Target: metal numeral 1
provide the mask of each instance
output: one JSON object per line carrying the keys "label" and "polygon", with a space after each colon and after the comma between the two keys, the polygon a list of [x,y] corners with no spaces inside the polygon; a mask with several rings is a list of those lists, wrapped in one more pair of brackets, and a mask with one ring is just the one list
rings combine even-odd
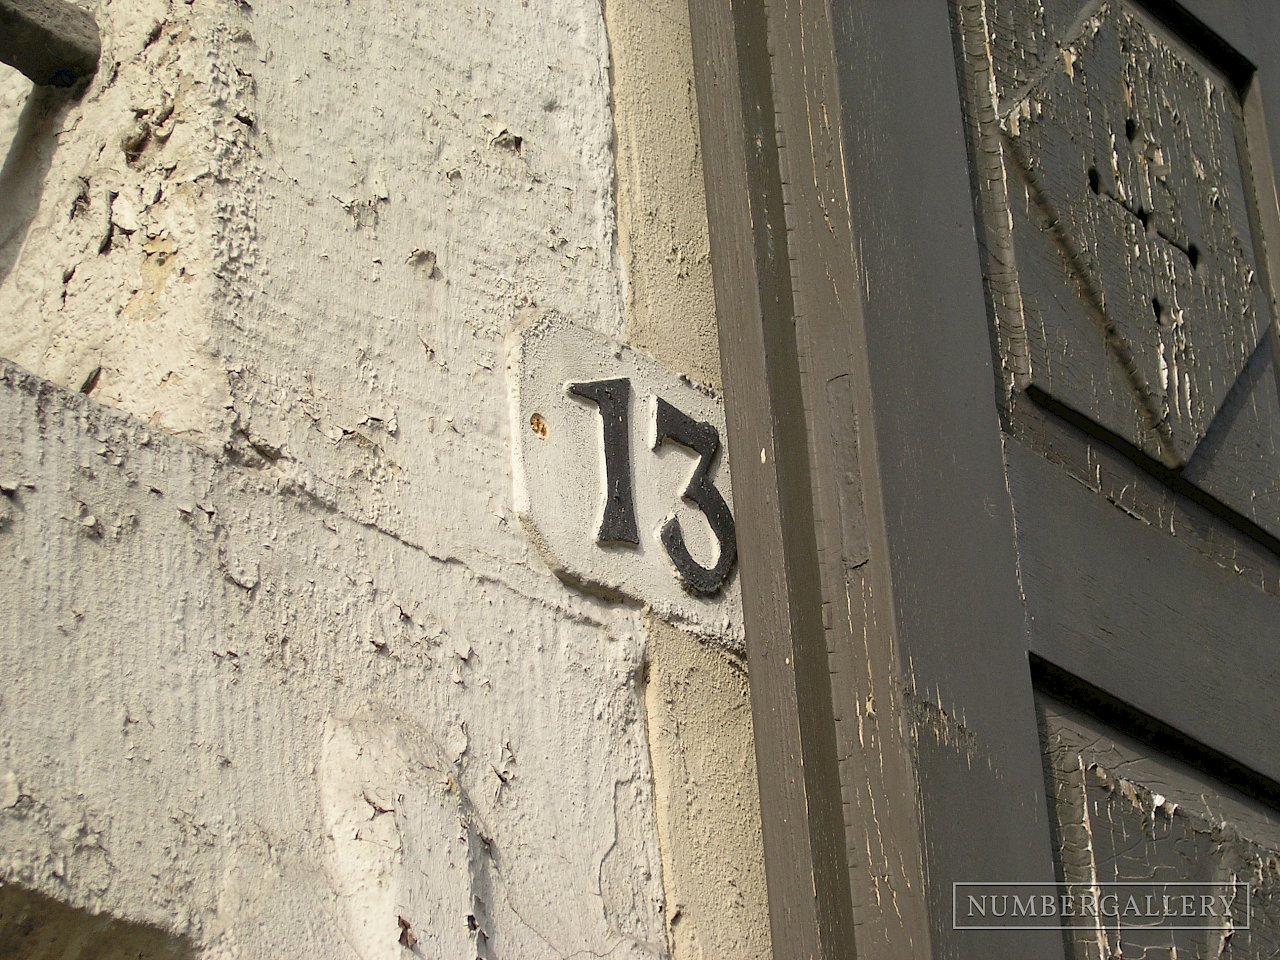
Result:
{"label": "metal numeral 1", "polygon": [[630,381],[624,378],[568,384],[568,392],[597,404],[602,422],[606,484],[606,497],[604,513],[597,535],[597,543],[617,542],[639,544],[632,487],[629,430]]}

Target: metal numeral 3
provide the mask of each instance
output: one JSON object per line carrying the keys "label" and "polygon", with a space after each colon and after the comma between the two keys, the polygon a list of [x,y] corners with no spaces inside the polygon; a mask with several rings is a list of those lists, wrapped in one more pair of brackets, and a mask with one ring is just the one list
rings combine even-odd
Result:
{"label": "metal numeral 3", "polygon": [[722,495],[708,478],[708,473],[720,448],[719,431],[711,424],[693,419],[659,397],[656,403],[656,435],[654,450],[668,439],[698,453],[700,458],[690,481],[683,492],[683,497],[699,508],[706,518],[718,542],[719,556],[714,567],[706,568],[694,560],[687,549],[679,520],[672,516],[663,526],[660,534],[662,542],[685,584],[693,591],[704,594],[714,594],[726,581],[736,560],[736,529],[732,515]]}

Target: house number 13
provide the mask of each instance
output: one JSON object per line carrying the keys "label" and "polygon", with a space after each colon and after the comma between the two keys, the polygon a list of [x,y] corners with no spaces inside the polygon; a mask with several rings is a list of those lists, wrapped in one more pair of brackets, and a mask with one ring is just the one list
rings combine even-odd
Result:
{"label": "house number 13", "polygon": [[[736,561],[736,530],[731,510],[708,475],[721,444],[718,432],[712,424],[693,419],[659,396],[655,405],[655,450],[669,440],[699,454],[699,462],[681,496],[702,511],[718,543],[719,556],[713,568],[698,563],[688,551],[680,521],[673,515],[660,529],[660,539],[684,584],[692,592],[707,595],[716,593],[726,581]],[[630,443],[630,379],[621,378],[568,384],[568,392],[596,404],[602,422],[606,492],[605,509],[596,538],[598,543],[639,544],[633,489]]]}

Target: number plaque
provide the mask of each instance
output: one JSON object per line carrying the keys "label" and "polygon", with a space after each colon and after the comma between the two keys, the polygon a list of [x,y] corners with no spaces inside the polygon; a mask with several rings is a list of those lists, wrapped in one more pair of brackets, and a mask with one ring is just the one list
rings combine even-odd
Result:
{"label": "number plaque", "polygon": [[530,540],[560,578],[602,594],[649,604],[660,613],[696,629],[740,642],[740,602],[733,584],[737,552],[722,404],[717,398],[648,357],[562,318],[549,316],[511,335],[509,354],[517,511]]}

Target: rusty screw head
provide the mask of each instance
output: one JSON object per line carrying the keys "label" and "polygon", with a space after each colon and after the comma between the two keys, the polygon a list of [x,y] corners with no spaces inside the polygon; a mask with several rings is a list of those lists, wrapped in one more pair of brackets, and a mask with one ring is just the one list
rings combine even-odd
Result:
{"label": "rusty screw head", "polygon": [[544,439],[549,435],[549,428],[547,423],[543,417],[538,413],[534,413],[530,419],[530,426],[534,433]]}

